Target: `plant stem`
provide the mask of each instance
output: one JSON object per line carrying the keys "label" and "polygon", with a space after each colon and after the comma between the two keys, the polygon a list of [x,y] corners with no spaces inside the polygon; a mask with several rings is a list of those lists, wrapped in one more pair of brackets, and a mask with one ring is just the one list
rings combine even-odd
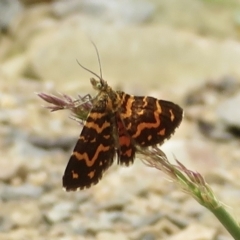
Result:
{"label": "plant stem", "polygon": [[209,209],[218,219],[222,224],[235,240],[240,240],[240,229],[239,225],[235,219],[226,211],[224,207],[220,205],[216,208],[209,208]]}

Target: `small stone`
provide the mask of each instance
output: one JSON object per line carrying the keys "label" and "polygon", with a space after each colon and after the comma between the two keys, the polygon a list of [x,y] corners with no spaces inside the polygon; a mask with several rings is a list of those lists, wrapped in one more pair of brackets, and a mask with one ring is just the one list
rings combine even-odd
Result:
{"label": "small stone", "polygon": [[39,239],[39,230],[36,226],[35,228],[19,228],[12,230],[8,232],[6,232],[0,233],[0,239],[8,240],[25,239],[30,239],[39,240],[42,238],[40,237]]}
{"label": "small stone", "polygon": [[148,226],[153,225],[157,222],[161,220],[164,216],[162,213],[157,213],[143,217],[139,217],[139,220],[134,222],[132,222],[133,227],[136,228],[141,228],[145,226]]}
{"label": "small stone", "polygon": [[220,104],[217,110],[217,115],[227,126],[231,126],[238,127],[240,130],[240,113],[239,109],[240,103],[240,93],[239,93],[234,96],[230,98],[229,98]]}
{"label": "small stone", "polygon": [[71,216],[71,213],[74,209],[74,203],[70,202],[59,202],[50,209],[49,212],[47,212],[46,216],[49,221],[53,223],[56,223],[68,218]]}
{"label": "small stone", "polygon": [[26,55],[24,54],[20,54],[16,56],[9,59],[9,60],[4,62],[1,67],[3,72],[7,78],[14,79],[18,80],[19,76],[21,76],[24,72],[28,59]]}
{"label": "small stone", "polygon": [[17,0],[10,0],[12,1],[6,0],[1,0],[0,3],[0,30],[5,31],[3,30],[7,30],[10,24],[14,19],[16,16],[22,12],[23,8],[19,1]]}
{"label": "small stone", "polygon": [[195,200],[191,198],[190,198],[185,201],[185,202],[181,204],[181,209],[182,213],[191,217],[197,217],[202,215],[202,213],[206,210],[199,204],[197,204]]}
{"label": "small stone", "polygon": [[45,171],[42,171],[38,172],[30,173],[28,176],[28,182],[34,185],[38,186],[42,186],[48,181],[47,177],[48,177],[46,172]]}
{"label": "small stone", "polygon": [[220,235],[218,235],[217,240],[232,240],[232,237],[228,236]]}
{"label": "small stone", "polygon": [[13,177],[17,175],[20,170],[21,164],[20,162],[14,161],[16,160],[12,158],[8,158],[8,161],[0,161],[0,180],[5,181],[12,179]]}
{"label": "small stone", "polygon": [[112,239],[117,240],[128,240],[129,238],[123,233],[114,232],[114,233],[109,232],[105,231],[101,231],[103,232],[98,233],[96,237],[96,240],[114,240]]}
{"label": "small stone", "polygon": [[22,204],[20,203],[15,206],[15,208],[11,209],[10,219],[11,219],[15,226],[19,227],[34,226],[38,226],[40,221],[42,217],[39,207],[33,202],[30,202],[24,201],[24,205],[22,202]]}
{"label": "small stone", "polygon": [[103,1],[99,2],[98,0],[88,1],[69,0],[67,1],[56,1],[53,5],[52,12],[57,16],[62,18],[77,12],[85,12],[87,15],[96,17],[104,22],[105,21],[111,21],[121,25],[128,24],[139,24],[145,22],[150,19],[153,15],[155,9],[153,4],[147,1],[142,0],[138,1],[128,1],[130,0],[115,1],[114,3],[107,1]]}
{"label": "small stone", "polygon": [[169,238],[167,239],[170,240],[210,240],[215,238],[216,236],[216,229],[206,227],[201,225],[193,224],[191,225],[182,231],[175,234]]}
{"label": "small stone", "polygon": [[28,5],[36,4],[39,3],[49,3],[53,1],[54,0],[20,0],[23,4]]}
{"label": "small stone", "polygon": [[43,189],[40,187],[35,186],[30,184],[26,184],[18,186],[13,186],[5,185],[1,186],[0,191],[0,195],[1,199],[7,200],[7,201],[25,198],[31,198],[35,199],[39,198],[42,194],[43,193]]}
{"label": "small stone", "polygon": [[145,233],[141,235],[143,236],[140,236],[139,240],[156,240],[156,236],[152,233],[148,232]]}
{"label": "small stone", "polygon": [[113,223],[116,218],[118,218],[118,216],[116,216],[121,214],[119,214],[109,212],[99,212],[101,213],[96,213],[97,215],[88,223],[87,228],[88,231],[97,233],[99,232],[111,230],[112,228]]}

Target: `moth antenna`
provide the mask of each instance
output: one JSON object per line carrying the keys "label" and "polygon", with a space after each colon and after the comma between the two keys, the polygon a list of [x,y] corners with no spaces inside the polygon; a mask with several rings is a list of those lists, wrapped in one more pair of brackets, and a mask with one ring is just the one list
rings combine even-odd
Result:
{"label": "moth antenna", "polygon": [[100,72],[100,76],[102,80],[102,70],[100,58],[99,53],[97,47],[93,41],[91,40],[90,40],[94,47],[97,54],[98,61]]}
{"label": "moth antenna", "polygon": [[99,78],[99,79],[101,82],[102,84],[102,77],[101,77],[89,69],[85,67],[76,59],[77,62],[79,66],[83,68],[85,70],[91,73],[98,78]]}
{"label": "moth antenna", "polygon": [[94,47],[97,54],[97,56],[100,72],[100,76],[95,73],[89,69],[85,67],[76,59],[77,62],[82,68],[91,73],[98,78],[99,78],[100,81],[103,86],[104,84],[104,82],[102,76],[102,69],[101,64],[100,57],[97,47],[93,41],[91,40],[90,40]]}

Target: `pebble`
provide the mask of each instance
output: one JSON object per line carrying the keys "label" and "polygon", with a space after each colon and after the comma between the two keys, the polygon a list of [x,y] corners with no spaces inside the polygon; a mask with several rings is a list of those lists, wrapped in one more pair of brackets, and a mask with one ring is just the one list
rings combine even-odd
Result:
{"label": "pebble", "polygon": [[142,0],[138,1],[130,1],[124,0],[120,1],[110,2],[106,0],[101,0],[101,2],[96,0],[88,1],[84,1],[70,0],[68,1],[56,1],[53,5],[53,12],[55,16],[61,17],[65,17],[71,14],[75,14],[79,12],[86,12],[88,15],[97,17],[103,21],[110,21],[114,23],[119,25],[132,24],[138,24],[143,23],[149,20],[153,16],[155,8],[154,5],[147,1]]}
{"label": "pebble", "polygon": [[[114,222],[114,219],[119,218],[117,217],[117,213],[105,212],[98,212],[98,214],[94,216],[93,217],[91,221],[85,226],[87,230],[88,231],[89,231],[96,234],[99,232],[104,231],[110,231],[112,230],[112,226]],[[118,214],[121,215],[119,212]]]}
{"label": "pebble", "polygon": [[12,1],[5,0],[1,0],[0,3],[0,27],[1,31],[7,31],[9,26],[16,17],[18,15],[23,12],[23,7],[18,0],[10,0]]}
{"label": "pebble", "polygon": [[5,201],[9,201],[17,199],[23,199],[28,198],[37,199],[42,195],[43,191],[42,187],[40,187],[27,183],[17,186],[13,186],[7,185],[5,184],[1,186],[0,193],[0,198]]}
{"label": "pebble", "polygon": [[217,111],[217,115],[219,119],[225,123],[226,127],[235,127],[239,129],[240,129],[240,112],[238,107],[240,106],[240,92],[235,95],[227,99],[220,104],[219,105]]}
{"label": "pebble", "polygon": [[56,223],[69,218],[71,217],[71,212],[74,211],[75,208],[73,203],[71,202],[59,202],[59,203],[53,206],[46,214],[46,218],[52,223]]}
{"label": "pebble", "polygon": [[96,237],[96,240],[114,240],[112,239],[117,240],[128,240],[129,238],[123,233],[114,232],[114,233],[103,231],[101,232],[99,232]]}
{"label": "pebble", "polygon": [[15,229],[10,232],[2,233],[0,233],[0,239],[8,240],[25,239],[30,239],[41,240],[41,237],[39,235],[39,230],[36,229],[36,227],[34,228],[25,228]]}
{"label": "pebble", "polygon": [[184,230],[180,232],[175,234],[172,236],[167,239],[169,240],[207,240],[214,239],[216,235],[216,230],[208,227],[197,224],[191,224]]}
{"label": "pebble", "polygon": [[15,227],[26,227],[30,225],[33,226],[37,227],[42,219],[42,214],[39,208],[35,203],[28,201],[20,201],[18,205],[13,206],[12,212],[10,216],[10,218],[13,223]]}

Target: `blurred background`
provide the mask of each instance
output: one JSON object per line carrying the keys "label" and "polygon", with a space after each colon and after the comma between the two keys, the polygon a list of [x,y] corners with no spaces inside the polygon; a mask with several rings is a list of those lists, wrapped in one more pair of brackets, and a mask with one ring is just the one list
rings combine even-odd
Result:
{"label": "blurred background", "polygon": [[89,79],[92,75],[77,64],[76,60],[99,75],[99,66],[96,53],[91,41],[95,43],[100,54],[103,77],[112,87],[135,95],[148,95],[175,102],[184,108],[185,118],[173,137],[161,149],[173,160],[173,155],[190,169],[201,173],[213,189],[220,200],[226,204],[233,215],[238,218],[240,201],[239,180],[240,150],[239,146],[240,128],[240,2],[236,0],[111,0],[0,0],[0,210],[0,239],[7,240],[43,239],[80,240],[84,239],[113,240],[225,240],[232,239],[212,214],[183,192],[160,171],[145,166],[138,158],[132,167],[112,166],[97,185],[87,190],[67,193],[62,190],[62,176],[73,148],[81,131],[81,126],[69,118],[69,112],[63,111],[52,113],[42,107],[48,105],[35,94],[41,92],[52,94],[64,93],[73,97],[96,94],[92,88]]}

